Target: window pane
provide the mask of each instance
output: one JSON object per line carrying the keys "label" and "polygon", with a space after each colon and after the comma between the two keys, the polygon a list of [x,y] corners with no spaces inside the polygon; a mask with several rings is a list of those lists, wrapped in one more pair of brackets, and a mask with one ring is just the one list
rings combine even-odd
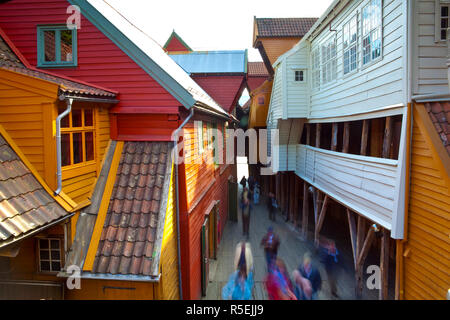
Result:
{"label": "window pane", "polygon": [[441,28],[445,28],[444,29],[448,28],[448,20],[446,17],[445,19],[441,19]]}
{"label": "window pane", "polygon": [[49,260],[49,251],[45,250],[40,250],[40,259],[43,260]]}
{"label": "window pane", "polygon": [[94,160],[94,136],[93,132],[86,132],[85,134],[85,138],[86,156],[86,161],[89,161]]}
{"label": "window pane", "polygon": [[58,249],[59,251],[60,247],[60,241],[58,240],[51,240],[51,249]]}
{"label": "window pane", "polygon": [[54,261],[56,260],[57,261],[61,260],[60,259],[60,251],[58,250],[52,250],[51,253],[51,260]]}
{"label": "window pane", "polygon": [[50,262],[48,261],[41,261],[40,264],[40,270],[43,271],[50,271]]}
{"label": "window pane", "polygon": [[83,157],[82,140],[82,133],[73,133],[72,138],[73,136],[73,164],[75,164],[79,163],[83,161]]}
{"label": "window pane", "polygon": [[72,127],[82,127],[82,110],[80,109],[73,109],[72,112]]}
{"label": "window pane", "polygon": [[444,28],[442,31],[441,29],[441,40],[446,40],[447,36],[447,32]]}
{"label": "window pane", "polygon": [[[68,128],[69,126],[69,121],[70,117],[68,113],[64,118],[61,119],[61,128]],[[66,109],[66,107],[59,107],[58,110],[58,114],[59,114],[63,113]]]}
{"label": "window pane", "polygon": [[449,7],[447,6],[442,6],[441,9],[441,16],[444,17],[448,17],[449,9]]}
{"label": "window pane", "polygon": [[[71,164],[70,149],[70,134],[61,134],[61,152],[62,166],[66,166]],[[48,243],[47,246],[48,248]]]}
{"label": "window pane", "polygon": [[39,248],[41,249],[45,249],[49,248],[49,244],[47,239],[39,239]]}
{"label": "window pane", "polygon": [[70,30],[63,30],[60,32],[61,38],[61,61],[70,62],[74,61],[73,60],[72,43],[72,31]]}
{"label": "window pane", "polygon": [[91,109],[86,109],[84,110],[85,126],[93,126],[93,110]]}
{"label": "window pane", "polygon": [[56,46],[55,39],[55,31],[44,31],[44,57],[45,61],[50,62],[55,62],[56,60],[56,53],[55,46]]}
{"label": "window pane", "polygon": [[50,271],[60,271],[61,269],[61,267],[60,262],[52,262],[51,267],[52,265],[52,270]]}

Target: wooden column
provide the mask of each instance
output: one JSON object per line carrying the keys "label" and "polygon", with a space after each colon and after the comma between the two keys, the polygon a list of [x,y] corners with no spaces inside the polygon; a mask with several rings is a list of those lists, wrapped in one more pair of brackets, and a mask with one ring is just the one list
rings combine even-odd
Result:
{"label": "wooden column", "polygon": [[343,141],[343,147],[342,152],[344,153],[348,153],[349,151],[349,144],[350,130],[350,126],[349,122],[345,122],[344,124]]}
{"label": "wooden column", "polygon": [[305,181],[303,181],[303,194],[302,213],[302,236],[305,241],[307,239],[308,223],[308,213],[309,209],[308,202],[308,183]]}
{"label": "wooden column", "polygon": [[370,120],[367,120],[367,119],[363,121],[362,135],[361,140],[361,145],[360,154],[366,156],[367,154],[368,139],[369,129]]}
{"label": "wooden column", "polygon": [[320,148],[320,144],[321,130],[321,125],[322,124],[318,123],[316,125],[316,136],[315,147]]}
{"label": "wooden column", "polygon": [[393,131],[393,118],[391,117],[386,117],[385,129],[384,134],[383,144],[382,151],[382,158],[389,158],[392,141]]}
{"label": "wooden column", "polygon": [[333,123],[332,128],[331,148],[331,151],[337,151],[338,137],[338,123]]}
{"label": "wooden column", "polygon": [[299,185],[299,179],[294,173],[294,204],[293,208],[294,216],[294,226],[297,227],[298,227],[299,217],[299,192],[300,194]]}
{"label": "wooden column", "polygon": [[311,128],[310,124],[306,124],[307,135],[306,138],[306,145],[310,145],[311,141]]}
{"label": "wooden column", "polygon": [[295,205],[296,196],[295,193],[295,174],[292,172],[290,172],[290,186],[289,190],[290,202],[289,206],[290,210],[290,221],[294,223]]}
{"label": "wooden column", "polygon": [[322,228],[323,224],[327,209],[329,199],[328,195],[325,195],[322,206],[321,207],[320,214],[318,217],[318,218],[315,229],[315,244],[317,248],[319,244],[319,235]]}
{"label": "wooden column", "polygon": [[388,300],[388,276],[389,262],[389,258],[390,240],[389,231],[383,228],[381,232],[382,232],[381,245],[380,262],[381,280],[381,289],[379,292],[379,300]]}

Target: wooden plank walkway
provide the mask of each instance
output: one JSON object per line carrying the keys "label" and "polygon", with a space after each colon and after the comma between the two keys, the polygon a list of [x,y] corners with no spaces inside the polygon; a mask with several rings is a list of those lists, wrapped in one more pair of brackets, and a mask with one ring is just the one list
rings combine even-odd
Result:
{"label": "wooden plank walkway", "polygon": [[[278,211],[275,222],[268,220],[268,211],[265,204],[264,196],[260,204],[253,207],[250,222],[250,239],[254,261],[254,271],[255,283],[253,294],[254,300],[267,300],[267,295],[263,280],[266,274],[266,266],[263,248],[259,244],[269,226],[273,226],[280,239],[280,244],[278,255],[285,263],[290,273],[298,267],[302,260],[303,254],[308,251],[313,255],[313,263],[319,268],[322,279],[322,288],[317,298],[322,300],[335,299],[330,293],[325,270],[317,255],[312,240],[314,235],[310,232],[307,241],[303,241],[299,231],[290,223],[286,223]],[[233,271],[233,263],[235,250],[237,243],[243,240],[240,213],[237,223],[228,220],[218,252],[217,260],[210,260],[209,282],[206,295],[203,300],[221,300],[221,291]],[[353,259],[349,251],[339,247],[339,242],[337,241],[340,252],[340,260],[337,266],[336,274],[339,299],[350,300],[355,299],[354,295],[355,289]],[[363,292],[363,299],[378,300],[378,290],[369,290],[365,288]]]}

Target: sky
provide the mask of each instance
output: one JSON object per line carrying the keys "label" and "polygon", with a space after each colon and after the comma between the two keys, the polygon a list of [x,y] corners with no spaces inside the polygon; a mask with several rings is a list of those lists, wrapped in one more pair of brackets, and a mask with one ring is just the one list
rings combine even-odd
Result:
{"label": "sky", "polygon": [[252,48],[253,26],[253,17],[263,18],[286,17],[319,17],[334,0],[229,0],[223,1],[213,0],[105,0],[118,10],[126,17],[144,31],[163,47],[173,30],[194,50],[239,50],[248,49],[249,61],[262,61],[258,51]]}

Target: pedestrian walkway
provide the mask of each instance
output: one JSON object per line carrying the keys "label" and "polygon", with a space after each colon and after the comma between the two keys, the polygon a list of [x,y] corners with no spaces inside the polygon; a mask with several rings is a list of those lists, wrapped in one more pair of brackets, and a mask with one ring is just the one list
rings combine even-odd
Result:
{"label": "pedestrian walkway", "polygon": [[[295,229],[291,223],[286,223],[283,216],[277,211],[276,222],[269,221],[265,197],[261,197],[261,203],[253,207],[250,220],[250,236],[249,240],[251,244],[254,258],[254,274],[255,284],[253,294],[254,300],[267,300],[267,294],[263,280],[266,275],[266,265],[263,248],[259,245],[269,226],[273,226],[280,239],[280,245],[277,256],[283,259],[290,273],[300,265],[303,255],[307,250],[313,254],[313,262],[319,269],[322,279],[322,288],[317,299],[326,300],[337,299],[331,296],[328,285],[326,273],[316,254],[312,241],[313,235],[309,234],[308,241],[303,241],[299,231]],[[242,221],[239,213],[238,222],[228,221],[224,231],[218,252],[217,260],[211,260],[210,266],[209,282],[204,300],[221,300],[221,290],[228,280],[230,275],[233,271],[233,263],[236,245],[244,239],[242,232]],[[348,258],[344,253],[336,271],[339,299],[354,300],[354,272],[353,267],[348,268]],[[377,299],[379,290],[364,290],[363,299]]]}

